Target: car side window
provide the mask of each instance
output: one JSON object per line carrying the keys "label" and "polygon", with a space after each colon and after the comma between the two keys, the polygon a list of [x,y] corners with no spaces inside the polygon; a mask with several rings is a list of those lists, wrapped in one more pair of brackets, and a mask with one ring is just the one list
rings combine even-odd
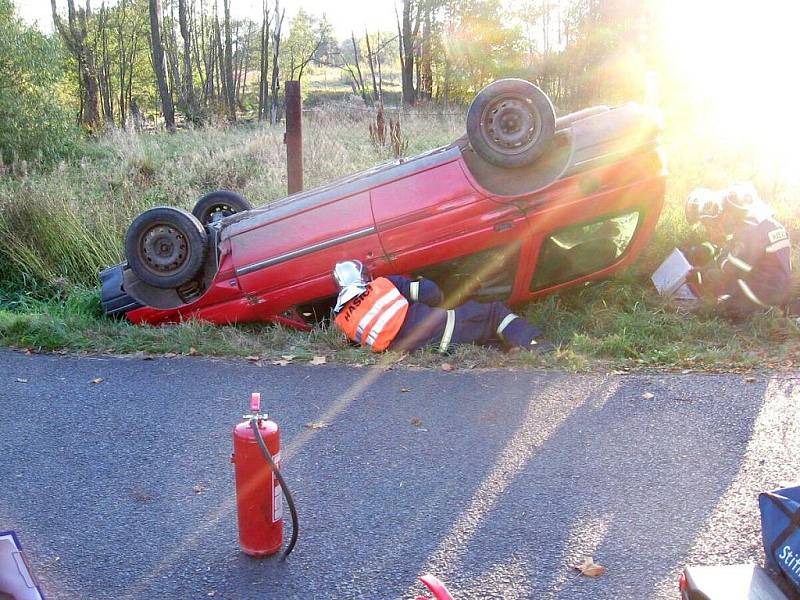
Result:
{"label": "car side window", "polygon": [[514,243],[495,247],[426,267],[415,272],[414,275],[424,277],[435,281],[443,291],[446,305],[456,305],[472,299],[484,302],[507,299],[511,294],[517,271],[521,244],[515,241]]}
{"label": "car side window", "polygon": [[543,241],[530,289],[532,291],[539,291],[602,270],[616,263],[625,253],[633,239],[640,221],[640,212],[633,212],[570,226],[554,232]]}

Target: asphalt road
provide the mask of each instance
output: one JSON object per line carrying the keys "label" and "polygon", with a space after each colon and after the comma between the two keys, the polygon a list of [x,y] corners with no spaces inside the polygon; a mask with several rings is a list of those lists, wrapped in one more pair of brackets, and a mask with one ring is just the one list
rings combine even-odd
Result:
{"label": "asphalt road", "polygon": [[[162,598],[388,599],[411,598],[424,590],[415,577],[429,571],[444,579],[456,599],[521,598],[578,600],[676,598],[676,574],[687,561],[726,563],[761,559],[756,494],[796,477],[800,447],[800,407],[795,396],[799,379],[789,375],[758,375],[753,382],[739,375],[576,375],[548,372],[482,371],[457,372],[294,365],[261,367],[238,360],[40,356],[0,351],[0,529],[16,529],[49,599]],[[301,514],[300,541],[288,562],[249,559],[238,551],[230,436],[253,390],[260,390],[282,429],[284,470]],[[571,566],[590,555],[608,570],[599,578],[582,577]],[[330,425],[317,430],[304,426],[320,420]]]}

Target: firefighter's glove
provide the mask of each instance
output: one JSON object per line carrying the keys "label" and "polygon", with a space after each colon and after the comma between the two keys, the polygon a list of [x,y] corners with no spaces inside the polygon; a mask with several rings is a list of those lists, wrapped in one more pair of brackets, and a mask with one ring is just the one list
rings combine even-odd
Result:
{"label": "firefighter's glove", "polygon": [[715,246],[709,242],[705,242],[705,243],[689,247],[683,252],[687,260],[693,267],[702,268],[708,265],[714,260],[717,253],[717,250]]}

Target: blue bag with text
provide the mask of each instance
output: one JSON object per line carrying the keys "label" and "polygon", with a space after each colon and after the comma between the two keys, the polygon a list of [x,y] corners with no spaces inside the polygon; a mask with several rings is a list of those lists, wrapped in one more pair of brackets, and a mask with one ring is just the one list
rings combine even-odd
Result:
{"label": "blue bag with text", "polygon": [[796,590],[800,590],[800,486],[796,486],[759,494],[759,505],[761,516],[762,536],[767,566],[783,574]]}

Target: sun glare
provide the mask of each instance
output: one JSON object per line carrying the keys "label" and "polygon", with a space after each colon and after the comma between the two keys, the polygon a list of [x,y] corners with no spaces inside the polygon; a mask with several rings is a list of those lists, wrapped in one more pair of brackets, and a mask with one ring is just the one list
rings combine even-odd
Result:
{"label": "sun glare", "polygon": [[672,97],[683,97],[685,105],[702,118],[722,143],[744,144],[796,171],[798,157],[797,142],[800,137],[800,82],[796,60],[800,54],[796,26],[800,19],[800,4],[789,0],[764,2],[725,0],[675,0],[661,5],[664,29],[662,61],[668,66],[669,80],[661,82],[661,87],[671,86]]}

